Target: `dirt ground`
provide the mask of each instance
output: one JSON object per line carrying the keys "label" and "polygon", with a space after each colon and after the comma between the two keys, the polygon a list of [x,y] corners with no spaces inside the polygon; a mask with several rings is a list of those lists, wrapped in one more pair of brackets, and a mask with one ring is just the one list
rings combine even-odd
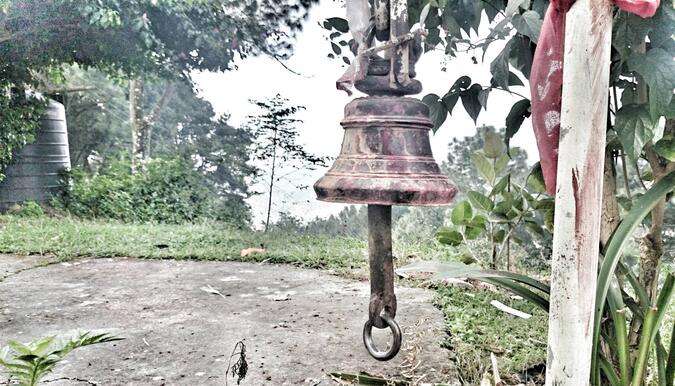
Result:
{"label": "dirt ground", "polygon": [[[106,331],[125,338],[121,341],[83,348],[72,352],[48,378],[52,385],[225,385],[228,362],[236,343],[241,340],[245,343],[248,372],[241,385],[338,385],[328,374],[332,372],[365,373],[428,382],[459,383],[448,351],[438,345],[444,337],[442,314],[430,304],[434,293],[428,290],[397,287],[399,306],[397,318],[404,333],[404,349],[391,362],[379,362],[371,358],[363,347],[361,334],[366,315],[369,295],[368,283],[348,280],[315,270],[306,270],[283,265],[165,260],[111,259],[82,260],[46,265],[48,258],[0,255],[0,346],[10,339],[26,341],[47,335],[74,333],[78,331]],[[229,376],[228,385],[236,385],[236,380]]]}

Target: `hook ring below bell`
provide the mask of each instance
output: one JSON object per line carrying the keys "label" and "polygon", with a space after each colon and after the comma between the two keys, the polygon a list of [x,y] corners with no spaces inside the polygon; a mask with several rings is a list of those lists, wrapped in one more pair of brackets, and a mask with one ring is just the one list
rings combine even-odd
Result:
{"label": "hook ring below bell", "polygon": [[380,316],[382,320],[384,320],[391,331],[393,336],[393,341],[387,351],[379,351],[375,346],[373,341],[372,332],[374,326],[371,320],[365,322],[363,332],[363,339],[365,347],[371,356],[376,359],[382,361],[386,361],[391,359],[397,355],[401,347],[402,340],[402,336],[400,328],[398,324],[389,314],[385,312]]}

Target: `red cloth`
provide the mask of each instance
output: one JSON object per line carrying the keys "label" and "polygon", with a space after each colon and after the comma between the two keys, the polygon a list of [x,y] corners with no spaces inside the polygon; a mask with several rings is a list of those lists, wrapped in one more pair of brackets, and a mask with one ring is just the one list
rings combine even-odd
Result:
{"label": "red cloth", "polygon": [[617,7],[625,11],[636,14],[643,18],[648,18],[654,16],[660,4],[660,0],[615,0]]}
{"label": "red cloth", "polygon": [[[575,0],[551,0],[549,7],[545,16],[537,46],[534,56],[530,79],[532,123],[540,156],[540,162],[548,194],[554,195],[555,193],[560,126],[565,28],[565,15]],[[659,0],[615,0],[616,5],[623,10],[634,13],[642,17],[650,17],[654,15],[659,5]]]}

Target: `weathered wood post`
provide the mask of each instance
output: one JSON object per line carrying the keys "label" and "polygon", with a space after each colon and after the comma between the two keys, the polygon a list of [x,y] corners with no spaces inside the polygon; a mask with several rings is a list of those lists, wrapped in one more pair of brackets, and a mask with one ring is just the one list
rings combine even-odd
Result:
{"label": "weathered wood post", "polygon": [[566,16],[566,26],[559,154],[558,159],[550,305],[546,386],[580,386],[589,384],[599,244],[603,171],[607,117],[612,21],[612,4],[610,0],[577,0]]}

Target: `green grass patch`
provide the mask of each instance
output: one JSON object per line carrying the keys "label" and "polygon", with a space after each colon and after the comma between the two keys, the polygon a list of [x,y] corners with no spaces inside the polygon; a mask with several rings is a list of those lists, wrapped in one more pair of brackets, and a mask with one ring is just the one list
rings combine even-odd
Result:
{"label": "green grass patch", "polygon": [[[367,268],[367,245],[365,240],[355,238],[276,231],[266,233],[237,228],[223,223],[211,222],[199,224],[136,224],[83,220],[67,217],[43,217],[31,218],[5,215],[0,217],[0,253],[53,255],[65,259],[80,257],[113,257],[160,258],[206,260],[266,261],[272,263],[285,263],[303,267],[333,270],[344,273],[350,270]],[[452,253],[446,247],[432,243],[414,243],[396,242],[394,253],[399,264],[405,264],[411,259],[419,257],[439,259],[449,259]],[[264,248],[265,252],[242,257],[241,251],[248,248]]]}
{"label": "green grass patch", "polygon": [[[500,374],[508,384],[515,384],[533,382],[538,383],[544,379],[541,372],[545,363],[547,340],[547,313],[527,301],[514,299],[509,295],[486,290],[466,289],[445,286],[437,288],[438,296],[435,304],[443,311],[447,325],[448,337],[445,344],[455,353],[458,369],[466,385],[480,384],[483,374],[487,371],[492,372],[490,361],[490,352],[494,353],[498,359]],[[497,300],[509,306],[532,315],[530,319],[518,318],[499,310],[489,303],[493,300]]]}

